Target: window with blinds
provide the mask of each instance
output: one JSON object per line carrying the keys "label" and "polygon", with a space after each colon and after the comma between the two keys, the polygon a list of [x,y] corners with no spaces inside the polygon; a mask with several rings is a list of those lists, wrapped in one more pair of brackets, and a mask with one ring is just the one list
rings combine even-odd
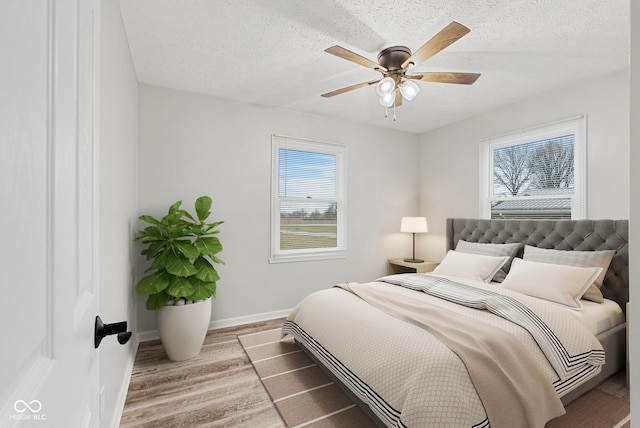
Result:
{"label": "window with blinds", "polygon": [[345,228],[346,222],[345,197],[345,180],[346,148],[340,145],[310,141],[274,135],[272,139],[272,209],[271,262],[334,258],[346,257]]}
{"label": "window with blinds", "polygon": [[586,154],[585,117],[579,117],[508,135],[487,139],[482,142],[481,178],[482,190],[481,216],[485,218],[498,219],[581,219],[586,218]]}

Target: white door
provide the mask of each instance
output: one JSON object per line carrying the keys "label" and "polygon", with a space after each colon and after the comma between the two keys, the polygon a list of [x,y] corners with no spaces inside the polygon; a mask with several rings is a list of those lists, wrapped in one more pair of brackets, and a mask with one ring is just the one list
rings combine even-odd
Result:
{"label": "white door", "polygon": [[96,87],[99,5],[90,0],[1,0],[0,5],[0,298],[0,426],[99,427],[98,355],[93,343],[94,320],[97,313],[96,209],[94,139],[97,134]]}

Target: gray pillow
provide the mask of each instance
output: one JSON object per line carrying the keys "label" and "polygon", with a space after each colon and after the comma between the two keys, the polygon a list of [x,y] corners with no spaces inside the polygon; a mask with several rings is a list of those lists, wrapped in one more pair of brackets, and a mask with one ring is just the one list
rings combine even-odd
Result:
{"label": "gray pillow", "polygon": [[502,267],[490,280],[496,282],[502,282],[505,278],[510,268],[513,259],[522,245],[521,243],[511,243],[503,244],[483,243],[471,242],[459,240],[456,246],[455,251],[464,253],[493,256],[508,256],[509,258]]}
{"label": "gray pillow", "polygon": [[576,251],[545,249],[526,245],[525,247],[523,259],[529,261],[583,267],[601,267],[602,271],[581,298],[599,303],[604,303],[604,298],[600,290],[607,270],[612,259],[615,254],[615,250],[589,251]]}

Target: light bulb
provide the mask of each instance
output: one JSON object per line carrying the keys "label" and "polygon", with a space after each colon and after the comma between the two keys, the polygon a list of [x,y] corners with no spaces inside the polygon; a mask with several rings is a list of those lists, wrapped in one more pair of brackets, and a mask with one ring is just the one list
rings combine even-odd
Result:
{"label": "light bulb", "polygon": [[379,104],[384,107],[390,107],[394,104],[395,100],[395,92],[389,92],[391,93],[383,94],[379,99]]}
{"label": "light bulb", "polygon": [[376,90],[379,96],[382,96],[386,94],[392,93],[395,88],[395,81],[390,77],[385,77],[379,81],[376,87]]}
{"label": "light bulb", "polygon": [[412,101],[416,97],[420,90],[420,87],[414,82],[406,79],[400,87],[400,91],[403,97],[408,101]]}

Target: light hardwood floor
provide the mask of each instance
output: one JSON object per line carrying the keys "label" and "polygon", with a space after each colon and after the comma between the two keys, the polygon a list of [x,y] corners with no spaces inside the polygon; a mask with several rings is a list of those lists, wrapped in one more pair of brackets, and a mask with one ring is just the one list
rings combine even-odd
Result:
{"label": "light hardwood floor", "polygon": [[137,354],[121,423],[121,428],[130,427],[281,427],[285,426],[262,385],[236,336],[257,331],[281,327],[283,318],[248,325],[209,331],[201,352],[197,357],[181,363],[168,360],[159,340],[141,343]]}

